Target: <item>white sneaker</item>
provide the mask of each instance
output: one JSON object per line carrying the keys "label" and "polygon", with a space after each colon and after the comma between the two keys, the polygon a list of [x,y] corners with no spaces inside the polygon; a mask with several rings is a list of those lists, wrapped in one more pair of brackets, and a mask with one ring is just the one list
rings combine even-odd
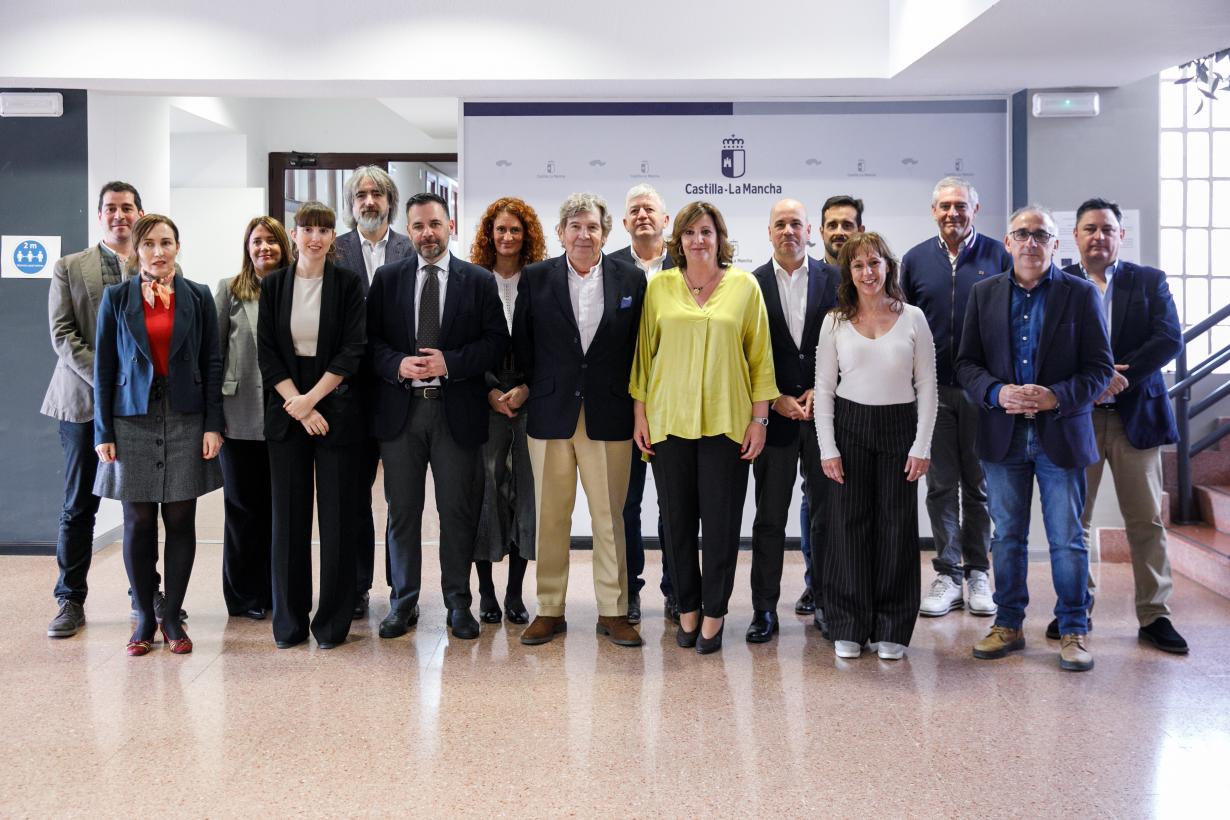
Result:
{"label": "white sneaker", "polygon": [[849,641],[839,640],[835,642],[835,651],[836,657],[846,659],[854,659],[860,656],[862,647],[857,642]]}
{"label": "white sneaker", "polygon": [[967,608],[971,614],[979,616],[992,616],[996,614],[998,608],[994,602],[989,577],[985,571],[972,570],[967,581],[968,587],[968,597]]}
{"label": "white sneaker", "polygon": [[940,574],[933,581],[927,594],[923,599],[919,608],[920,615],[927,617],[938,617],[946,614],[954,609],[961,609],[964,605],[961,585],[946,575]]}
{"label": "white sneaker", "polygon": [[904,655],[906,650],[906,646],[901,644],[885,641],[878,642],[877,651],[878,657],[883,660],[900,660]]}

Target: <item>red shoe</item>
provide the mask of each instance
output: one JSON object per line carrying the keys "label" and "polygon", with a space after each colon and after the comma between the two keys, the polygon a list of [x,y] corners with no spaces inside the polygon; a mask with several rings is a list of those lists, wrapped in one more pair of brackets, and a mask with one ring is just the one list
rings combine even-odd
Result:
{"label": "red shoe", "polygon": [[186,635],[180,639],[171,639],[168,635],[166,631],[165,625],[160,625],[160,627],[164,640],[173,654],[182,655],[191,653],[193,649],[193,644],[190,638]]}
{"label": "red shoe", "polygon": [[149,653],[152,649],[152,641],[146,640],[130,640],[126,646],[126,652],[128,656],[133,657],[143,656]]}

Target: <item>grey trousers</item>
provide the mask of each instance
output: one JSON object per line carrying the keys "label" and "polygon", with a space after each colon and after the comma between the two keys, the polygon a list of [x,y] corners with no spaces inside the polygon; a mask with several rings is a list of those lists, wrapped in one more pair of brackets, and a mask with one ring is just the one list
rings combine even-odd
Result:
{"label": "grey trousers", "polygon": [[987,508],[986,484],[981,465],[975,451],[979,410],[960,387],[940,385],[937,417],[932,440],[932,459],[927,478],[926,506],[931,523],[936,553],[932,566],[938,574],[947,575],[959,584],[973,569],[986,572],[989,568],[990,519]]}

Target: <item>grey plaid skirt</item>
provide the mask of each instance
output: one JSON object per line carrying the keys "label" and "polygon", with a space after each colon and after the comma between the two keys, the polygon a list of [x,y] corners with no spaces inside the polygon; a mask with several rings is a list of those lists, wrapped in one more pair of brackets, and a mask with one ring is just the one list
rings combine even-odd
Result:
{"label": "grey plaid skirt", "polygon": [[171,409],[160,379],[156,379],[152,388],[148,414],[137,416],[114,416],[117,461],[99,464],[94,487],[94,495],[129,502],[172,502],[197,498],[222,486],[222,474],[218,458],[207,461],[202,458],[204,415],[199,413],[182,413]]}

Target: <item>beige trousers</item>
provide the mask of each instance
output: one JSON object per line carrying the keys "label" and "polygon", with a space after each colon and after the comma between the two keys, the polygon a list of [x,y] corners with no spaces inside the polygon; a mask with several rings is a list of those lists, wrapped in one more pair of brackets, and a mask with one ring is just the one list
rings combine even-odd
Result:
{"label": "beige trousers", "polygon": [[[1163,478],[1160,448],[1138,449],[1132,446],[1125,433],[1122,419],[1117,412],[1094,408],[1093,421],[1100,459],[1086,468],[1087,496],[1082,522],[1087,547],[1091,542],[1091,519],[1104,467],[1109,464],[1129,543],[1135,586],[1135,604],[1139,625],[1146,626],[1161,617],[1170,615],[1168,603],[1173,584],[1166,546],[1166,535],[1161,516]],[[1093,577],[1088,586],[1094,587]]]}
{"label": "beige trousers", "polygon": [[557,617],[564,615],[568,581],[572,515],[574,509],[578,474],[588,502],[593,534],[593,581],[599,616],[622,616],[627,614],[628,596],[625,538],[622,511],[626,499],[631,460],[631,439],[615,442],[591,440],[586,434],[583,410],[572,438],[544,440],[528,438],[528,449],[535,482],[537,517],[537,554],[536,559],[538,615]]}

